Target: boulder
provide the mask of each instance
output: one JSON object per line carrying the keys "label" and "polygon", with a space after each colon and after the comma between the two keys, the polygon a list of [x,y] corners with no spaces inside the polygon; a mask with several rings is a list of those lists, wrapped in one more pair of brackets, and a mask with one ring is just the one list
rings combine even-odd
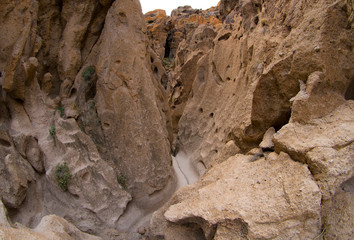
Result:
{"label": "boulder", "polygon": [[354,173],[353,163],[353,151],[354,131],[354,115],[353,111],[354,107],[354,101],[350,100],[336,109],[336,110],[322,118],[314,119],[306,124],[301,124],[296,122],[287,124],[275,135],[273,139],[275,146],[275,152],[285,151],[295,160],[308,164],[310,169],[318,183],[322,192],[324,199],[328,199],[334,195],[336,189],[345,181],[352,177]]}
{"label": "boulder", "polygon": [[275,129],[272,127],[268,129],[265,133],[263,137],[263,139],[261,143],[259,145],[262,149],[266,149],[271,150],[274,148],[274,143],[272,142],[272,138],[275,133]]}
{"label": "boulder", "polygon": [[[180,189],[166,207],[155,213],[152,222],[152,232],[158,234],[171,232],[175,233],[174,237],[170,237],[166,239],[182,239],[174,229],[183,228],[192,235],[200,233],[207,239],[282,239],[302,238],[312,239],[321,233],[321,194],[318,187],[306,165],[294,161],[285,153],[276,154],[272,153],[266,158],[251,163],[249,156],[239,154],[210,169],[198,182],[191,186]],[[155,226],[153,221],[162,214],[167,221],[165,225]]]}

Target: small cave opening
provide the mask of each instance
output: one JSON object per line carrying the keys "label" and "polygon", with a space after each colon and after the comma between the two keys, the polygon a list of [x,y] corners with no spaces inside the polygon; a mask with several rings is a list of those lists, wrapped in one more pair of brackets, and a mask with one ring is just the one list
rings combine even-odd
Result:
{"label": "small cave opening", "polygon": [[275,131],[279,131],[284,125],[288,124],[291,116],[291,111],[290,109],[287,111],[283,111],[280,115],[275,121],[273,125],[273,126],[275,130]]}
{"label": "small cave opening", "polygon": [[155,78],[158,79],[158,69],[156,66],[153,71],[154,75]]}
{"label": "small cave opening", "polygon": [[229,33],[224,34],[218,38],[218,41],[227,40],[229,39],[232,34],[230,33],[232,32],[227,32]]}
{"label": "small cave opening", "polygon": [[0,139],[0,145],[6,147],[11,147],[11,143],[6,140],[2,139]]}
{"label": "small cave opening", "polygon": [[259,17],[257,15],[254,20],[255,25],[258,25],[259,19]]}
{"label": "small cave opening", "polygon": [[75,89],[77,88],[72,88],[69,95],[69,98],[76,97],[77,90]]}

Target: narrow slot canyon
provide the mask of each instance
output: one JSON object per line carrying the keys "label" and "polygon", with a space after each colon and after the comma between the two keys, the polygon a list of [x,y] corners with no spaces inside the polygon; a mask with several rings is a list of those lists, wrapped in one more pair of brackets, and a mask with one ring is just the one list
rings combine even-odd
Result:
{"label": "narrow slot canyon", "polygon": [[353,98],[354,60],[354,9],[352,0],[317,1],[297,0],[248,0],[238,1],[222,0],[209,7],[195,7],[198,1],[171,10],[164,10],[165,4],[152,11],[153,1],[125,0],[75,1],[53,0],[0,1],[0,240],[168,240],[347,239],[353,239],[354,211],[354,102]]}

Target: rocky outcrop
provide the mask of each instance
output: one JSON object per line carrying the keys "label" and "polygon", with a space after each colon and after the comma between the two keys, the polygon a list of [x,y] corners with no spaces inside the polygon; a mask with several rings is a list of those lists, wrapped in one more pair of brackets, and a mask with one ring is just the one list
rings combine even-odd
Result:
{"label": "rocky outcrop", "polygon": [[[180,148],[192,161],[195,167],[203,176],[196,184],[180,189],[168,204],[154,214],[151,224],[151,234],[157,238],[163,236],[167,239],[223,239],[261,239],[265,238],[280,239],[305,238],[352,238],[353,234],[349,229],[353,221],[350,197],[352,193],[353,165],[352,133],[353,125],[352,101],[353,59],[351,49],[353,39],[351,2],[345,1],[308,3],[304,1],[221,1],[218,7],[223,24],[220,28],[200,26],[179,44],[169,80],[171,109],[173,129],[176,134],[176,153]],[[314,187],[299,205],[314,204],[309,208],[317,210],[311,213],[304,209],[296,212],[302,214],[281,220],[287,213],[281,209],[277,220],[269,220],[277,207],[263,206],[262,198],[255,193],[246,198],[254,190],[243,183],[242,189],[237,189],[238,183],[257,179],[251,174],[252,164],[259,165],[256,176],[262,176],[273,171],[266,166],[281,159],[295,170],[299,166],[305,169],[307,177],[301,176],[296,179],[308,179]],[[257,230],[262,221],[252,219],[258,206],[262,206],[262,219],[274,225]],[[294,196],[302,196],[303,182],[294,185]],[[261,193],[269,196],[266,205],[274,200],[276,193]],[[283,174],[279,171],[271,175],[273,180]],[[251,163],[248,167],[241,166],[245,160]],[[247,198],[247,205],[240,205],[240,201]],[[290,219],[295,224],[290,227],[286,222]],[[233,177],[227,178],[229,172],[235,171]],[[266,213],[267,208],[272,209],[272,213]],[[276,183],[272,185],[271,189],[275,190]],[[297,231],[284,230],[288,227]],[[255,201],[257,206],[249,207]]]}
{"label": "rocky outcrop", "polygon": [[[330,4],[319,2],[314,6],[301,2],[286,3],[273,1],[262,4],[255,4],[251,1],[242,1],[237,4],[224,21],[223,29],[213,31],[217,32],[204,39],[204,45],[195,47],[189,39],[198,39],[199,31],[191,32],[189,37],[179,45],[175,61],[175,67],[171,74],[170,82],[172,90],[170,97],[172,108],[177,109],[172,115],[174,129],[178,134],[180,147],[190,154],[195,164],[208,169],[216,163],[227,159],[226,143],[232,141],[245,153],[259,144],[266,130],[272,127],[277,131],[289,122],[291,113],[305,109],[298,100],[292,104],[291,99],[297,95],[301,87],[299,80],[315,86],[312,91],[318,92],[318,98],[315,94],[308,100],[304,99],[307,105],[313,107],[300,114],[304,119],[311,110],[312,115],[316,114],[317,103],[324,109],[322,114],[332,111],[350,96],[345,96],[349,90],[353,74],[350,67],[353,61],[347,44],[353,33],[348,27],[347,3],[341,2]],[[335,35],[341,35],[344,41],[337,41]],[[273,10],[283,8],[282,14]]]}
{"label": "rocky outcrop", "polygon": [[[219,5],[204,11],[185,6],[174,10],[169,18],[161,9],[142,15],[138,0],[88,0],[80,1],[36,0],[0,1],[0,197],[8,211],[0,204],[0,238],[19,239],[162,239],[353,239],[353,233],[353,98],[354,60],[352,52],[353,32],[353,5],[351,0],[320,1],[292,0],[287,1],[267,0],[220,1]],[[179,186],[184,186],[164,205]],[[184,180],[176,179],[173,167]]]}
{"label": "rocky outcrop", "polygon": [[145,14],[145,20],[147,24],[148,35],[151,42],[150,44],[161,59],[165,58],[164,63],[166,67],[169,67],[173,58],[175,57],[177,49],[181,41],[186,38],[188,34],[196,29],[200,25],[206,24],[214,26],[218,26],[222,24],[218,18],[218,8],[213,7],[207,10],[194,9],[189,6],[184,6],[173,10],[170,17],[166,17],[166,14],[164,10],[157,10],[149,12]]}
{"label": "rocky outcrop", "polygon": [[151,46],[158,55],[159,56],[163,57],[165,56],[165,52],[166,40],[168,36],[168,33],[171,28],[171,26],[169,20],[171,20],[167,16],[165,10],[157,9],[158,10],[151,11],[145,14],[145,19],[147,30],[147,34],[150,40],[150,44]]}
{"label": "rocky outcrop", "polygon": [[2,239],[7,240],[7,239],[16,240],[26,239],[33,240],[59,240],[63,239],[72,240],[100,240],[101,238],[90,235],[82,232],[73,225],[64,219],[54,215],[50,215],[43,217],[41,221],[38,226],[34,229],[30,229],[25,227],[18,223],[12,224],[8,219],[6,210],[2,202],[0,200],[0,235]]}
{"label": "rocky outcrop", "polygon": [[[200,234],[198,239],[250,239],[292,239],[299,238],[312,239],[321,233],[321,222],[320,218],[321,194],[318,187],[306,165],[294,161],[285,153],[276,154],[272,153],[266,158],[262,158],[256,161],[251,161],[251,156],[237,155],[214,167],[209,171],[194,185],[181,189],[170,202],[170,206],[155,213],[152,222],[152,231],[155,236],[163,235],[168,239],[195,239],[191,238],[180,237],[179,233],[181,228],[185,231],[191,232],[191,236]],[[166,218],[164,224],[159,223],[160,218]],[[157,220],[159,224],[154,225]]]}
{"label": "rocky outcrop", "polygon": [[[116,231],[133,231],[148,220],[137,223],[150,212],[157,209],[163,200],[171,194],[175,186],[166,120],[168,109],[165,93],[160,83],[164,73],[151,67],[151,51],[148,45],[144,20],[139,1],[99,1],[85,0],[78,3],[71,1],[41,1],[28,0],[17,3],[3,0],[0,4],[0,47],[0,83],[1,87],[0,114],[0,155],[1,181],[0,194],[12,220],[32,228],[39,224],[43,216],[53,214],[63,217],[81,230],[107,238]],[[66,187],[59,188],[57,168],[63,163],[67,165],[71,178]],[[155,64],[163,70],[161,61],[156,59]]]}

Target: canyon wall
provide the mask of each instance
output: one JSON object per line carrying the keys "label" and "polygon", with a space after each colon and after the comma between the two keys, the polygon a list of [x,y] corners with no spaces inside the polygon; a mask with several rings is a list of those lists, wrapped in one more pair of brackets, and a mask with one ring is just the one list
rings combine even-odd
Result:
{"label": "canyon wall", "polygon": [[[151,65],[152,52],[148,44],[144,20],[138,0],[108,1],[51,1],[26,0],[18,2],[10,1],[0,1],[0,33],[1,111],[0,118],[1,198],[8,210],[11,220],[34,228],[46,214],[57,214],[75,225],[82,231],[105,237],[113,236],[119,231],[126,231],[133,227],[146,213],[158,208],[162,200],[174,190],[175,183],[167,129],[168,108],[165,94],[159,82],[164,72],[153,72]],[[72,176],[66,192],[57,185],[57,167],[66,163]]]}
{"label": "canyon wall", "polygon": [[203,24],[187,31],[186,38],[180,42],[170,69],[167,87],[170,92],[171,119],[175,136],[173,149],[177,155],[179,150],[189,156],[195,168],[202,176],[197,183],[180,189],[166,205],[155,213],[151,221],[151,234],[157,238],[177,239],[349,239],[353,237],[352,183],[353,179],[353,138],[354,134],[353,103],[354,58],[352,53],[353,31],[353,1],[221,1],[217,9],[222,25]]}
{"label": "canyon wall", "polygon": [[[354,113],[353,0],[299,0],[243,0],[237,1],[221,0],[218,5],[207,10],[194,9],[188,6],[180,7],[169,16],[161,9],[142,14],[139,0],[86,0],[82,1],[54,0],[29,0],[17,1],[3,0],[0,4],[0,237],[6,239],[165,239],[354,239],[353,179],[354,171]],[[189,172],[196,172],[201,176],[196,183],[175,190],[179,182],[176,178],[171,155],[186,162]]]}

